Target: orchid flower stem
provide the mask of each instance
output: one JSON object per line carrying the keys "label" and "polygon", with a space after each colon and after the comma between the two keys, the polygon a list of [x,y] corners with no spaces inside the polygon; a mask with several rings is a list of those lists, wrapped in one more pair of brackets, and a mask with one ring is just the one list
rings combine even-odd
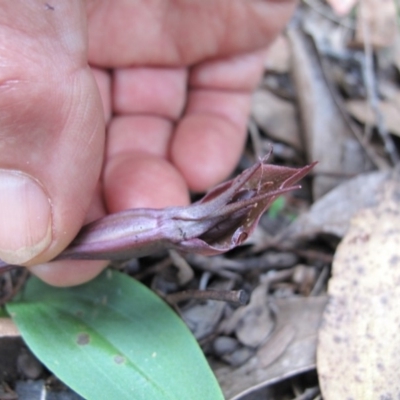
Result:
{"label": "orchid flower stem", "polygon": [[[224,253],[242,244],[254,230],[262,215],[278,196],[300,187],[296,183],[312,169],[315,163],[299,169],[266,164],[267,158],[263,158],[257,163],[244,171],[234,179],[223,183],[210,190],[201,200],[186,207],[169,207],[162,209],[131,209],[108,215],[83,227],[70,245],[53,260],[71,259],[90,260],[123,260],[142,257],[173,249],[185,253],[195,253],[205,255],[214,255]],[[0,260],[0,271],[11,269],[5,261]]]}
{"label": "orchid flower stem", "polygon": [[179,303],[179,302],[193,299],[200,300],[212,300],[228,302],[237,305],[246,305],[249,300],[249,295],[243,290],[230,291],[222,290],[193,290],[186,290],[179,292],[167,295],[165,298],[168,303],[173,304]]}

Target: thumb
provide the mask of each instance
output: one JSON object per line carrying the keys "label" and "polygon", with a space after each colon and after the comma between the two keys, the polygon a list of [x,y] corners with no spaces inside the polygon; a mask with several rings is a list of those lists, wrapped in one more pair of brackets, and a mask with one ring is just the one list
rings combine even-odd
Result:
{"label": "thumb", "polygon": [[79,0],[56,2],[54,7],[37,0],[31,1],[18,0],[11,2],[2,2],[0,6],[0,118],[1,122],[0,135],[0,259],[8,263],[30,265],[44,262],[56,256],[72,239],[82,224],[100,173],[104,136],[104,124],[100,99],[95,82],[87,64],[86,22],[84,3]]}

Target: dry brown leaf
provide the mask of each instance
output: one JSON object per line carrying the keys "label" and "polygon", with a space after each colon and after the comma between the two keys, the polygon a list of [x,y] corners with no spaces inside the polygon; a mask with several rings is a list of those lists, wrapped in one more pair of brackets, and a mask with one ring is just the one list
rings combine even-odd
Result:
{"label": "dry brown leaf", "polygon": [[348,177],[368,170],[368,161],[365,152],[360,144],[355,138],[348,122],[344,117],[337,103],[339,97],[333,98],[334,89],[325,78],[323,67],[315,46],[311,38],[298,29],[289,29],[288,36],[292,45],[293,57],[292,69],[304,131],[305,145],[309,159],[319,161],[318,165],[314,168],[313,191],[314,198],[317,199],[342,182]]}
{"label": "dry brown leaf", "polygon": [[301,151],[303,146],[301,141],[295,107],[293,103],[281,99],[265,89],[258,89],[253,95],[252,100],[251,113],[255,121],[260,128],[273,139],[288,144],[296,149],[296,150]]}
{"label": "dry brown leaf", "polygon": [[[190,304],[186,307],[182,308],[180,313],[182,318],[191,330],[194,336],[199,340],[204,338],[213,333],[222,317],[227,304],[221,301],[212,300],[208,300],[204,302],[194,304]],[[231,290],[233,286],[232,281],[220,281],[211,286],[210,289],[219,290]]]}
{"label": "dry brown leaf", "polygon": [[181,313],[183,319],[188,326],[192,331],[194,336],[199,340],[204,338],[214,332],[218,323],[222,317],[226,304],[220,301],[208,300],[206,302],[197,304],[187,309],[184,309]]}
{"label": "dry brown leaf", "polygon": [[265,368],[269,366],[274,362],[282,355],[289,345],[295,338],[296,334],[294,327],[289,323],[287,323],[276,330],[269,340],[262,346],[260,348],[257,353],[261,366]]}
{"label": "dry brown leaf", "polygon": [[[365,40],[369,40],[371,45],[376,48],[388,47],[394,44],[397,33],[397,16],[395,0],[364,0],[360,2],[360,8],[357,17],[357,24],[355,40],[355,44],[361,47],[364,45]],[[364,29],[368,29],[368,35],[365,35]]]}
{"label": "dry brown leaf", "polygon": [[400,181],[398,173],[385,187],[382,200],[376,207],[362,210],[352,221],[349,231],[337,249],[333,265],[332,277],[329,283],[330,300],[324,314],[324,321],[319,333],[318,356],[318,370],[321,388],[324,399],[360,399],[367,400],[400,398],[400,381],[398,375],[400,368],[400,340],[399,335],[400,301]]}
{"label": "dry brown leaf", "polygon": [[291,224],[285,234],[291,239],[309,239],[319,234],[327,234],[336,236],[342,238],[348,230],[351,218],[359,211],[364,208],[377,204],[381,192],[384,184],[390,177],[390,171],[377,171],[369,173],[362,174],[340,185],[328,193],[313,204],[309,211],[302,215]]}
{"label": "dry brown leaf", "polygon": [[274,327],[275,322],[268,304],[268,284],[261,284],[252,292],[250,301],[248,305],[238,310],[241,313],[235,331],[237,337],[242,344],[252,347],[258,347],[268,336]]}
{"label": "dry brown leaf", "polygon": [[[382,101],[379,104],[379,110],[383,117],[385,125],[389,132],[400,136],[400,95],[396,95],[392,100]],[[359,121],[365,124],[372,125],[376,125],[376,115],[372,110],[368,101],[366,100],[350,100],[346,102],[346,106],[350,114]]]}
{"label": "dry brown leaf", "polygon": [[307,298],[297,297],[276,299],[276,310],[277,320],[276,327],[264,345],[260,347],[255,355],[241,367],[235,368],[214,360],[210,362],[224,393],[225,397],[232,400],[237,399],[260,388],[289,377],[315,368],[315,356],[317,331],[320,324],[322,313],[327,301],[327,297],[311,297]]}

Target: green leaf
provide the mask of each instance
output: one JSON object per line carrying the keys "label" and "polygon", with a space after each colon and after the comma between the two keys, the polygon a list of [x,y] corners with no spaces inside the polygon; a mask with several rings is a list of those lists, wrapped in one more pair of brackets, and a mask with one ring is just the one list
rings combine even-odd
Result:
{"label": "green leaf", "polygon": [[7,305],[7,309],[17,325],[26,343],[39,359],[56,375],[78,393],[87,399],[130,399],[202,399],[224,399],[219,386],[198,344],[184,323],[160,298],[140,283],[123,274],[109,270],[87,284],[71,288],[56,288],[47,285],[36,278],[30,279],[20,297]]}
{"label": "green leaf", "polygon": [[269,209],[268,212],[269,217],[273,219],[276,219],[283,210],[284,209],[286,204],[286,200],[284,196],[279,196],[274,200]]}

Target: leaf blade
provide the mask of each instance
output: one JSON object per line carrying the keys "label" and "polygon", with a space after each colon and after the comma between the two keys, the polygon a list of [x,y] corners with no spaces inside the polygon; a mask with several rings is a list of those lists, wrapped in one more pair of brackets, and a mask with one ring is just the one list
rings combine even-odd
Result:
{"label": "leaf blade", "polygon": [[107,271],[90,283],[74,288],[53,288],[34,278],[28,284],[26,289],[18,300],[6,306],[30,348],[46,366],[76,391],[88,399],[94,398],[145,399],[151,398],[164,399],[188,398],[193,399],[223,399],[217,383],[197,343],[185,325],[162,300],[141,284],[128,277],[116,272]]}

